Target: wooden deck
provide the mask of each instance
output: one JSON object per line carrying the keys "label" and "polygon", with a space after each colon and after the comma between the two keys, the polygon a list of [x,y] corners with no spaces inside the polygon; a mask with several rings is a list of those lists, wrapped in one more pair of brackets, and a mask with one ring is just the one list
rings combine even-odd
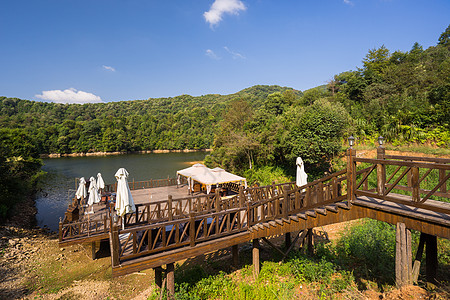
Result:
{"label": "wooden deck", "polygon": [[[80,221],[60,223],[60,246],[109,238],[110,243],[113,276],[119,276],[146,269],[172,264],[177,261],[249,241],[266,240],[271,236],[302,232],[302,238],[314,227],[363,218],[370,218],[416,230],[428,235],[450,239],[450,204],[432,199],[450,199],[450,193],[447,187],[450,176],[450,160],[440,159],[405,157],[389,157],[382,152],[377,159],[359,159],[351,148],[348,152],[348,163],[346,169],[299,187],[294,182],[245,189],[241,187],[236,195],[222,198],[218,192],[209,195],[199,194],[188,196],[186,187],[166,186],[154,188],[140,188],[132,191],[137,210],[117,223],[113,222],[109,212],[111,209],[104,204],[94,207],[95,214],[82,215]],[[433,186],[426,185],[429,176],[439,178]]]}

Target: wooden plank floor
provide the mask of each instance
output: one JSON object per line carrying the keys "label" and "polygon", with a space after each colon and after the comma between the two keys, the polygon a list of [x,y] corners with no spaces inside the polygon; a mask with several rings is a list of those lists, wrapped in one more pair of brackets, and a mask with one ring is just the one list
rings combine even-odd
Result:
{"label": "wooden plank floor", "polygon": [[[408,216],[424,221],[431,223],[441,224],[445,226],[450,227],[450,215],[444,213],[436,212],[424,209],[401,204],[383,200],[365,196],[357,198],[354,203],[359,205],[368,207],[376,210],[380,210],[396,214]],[[448,203],[432,200],[428,200],[423,203],[431,206],[435,206],[446,207],[450,209],[450,203]],[[406,200],[410,200],[411,196],[399,195],[395,195],[400,199]]]}

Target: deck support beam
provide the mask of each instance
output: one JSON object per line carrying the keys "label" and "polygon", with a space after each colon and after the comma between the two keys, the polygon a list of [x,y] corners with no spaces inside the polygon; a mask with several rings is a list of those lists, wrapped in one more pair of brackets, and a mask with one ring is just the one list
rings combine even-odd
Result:
{"label": "deck support beam", "polygon": [[260,269],[260,248],[259,239],[253,239],[253,247],[252,251],[253,261],[254,275],[256,279],[259,275]]}
{"label": "deck support beam", "polygon": [[437,246],[437,237],[432,235],[426,234],[424,234],[425,238],[426,248],[426,278],[428,282],[436,283],[437,270],[438,268]]}
{"label": "deck support beam", "polygon": [[422,259],[425,241],[425,237],[424,233],[421,233],[419,243],[414,262],[413,261],[412,277],[412,281],[415,285],[418,281],[418,278],[420,270],[421,261]]}
{"label": "deck support beam", "polygon": [[96,258],[96,243],[97,242],[93,241],[91,243],[91,254],[92,260],[95,260]]}
{"label": "deck support beam", "polygon": [[161,290],[162,286],[163,278],[162,274],[163,270],[162,267],[156,267],[155,269],[154,267],[155,279],[155,283]]}
{"label": "deck support beam", "polygon": [[314,254],[314,237],[312,228],[308,228],[310,229],[307,229],[307,243],[308,255],[313,256]]}
{"label": "deck support beam", "polygon": [[239,245],[233,245],[232,248],[232,257],[233,265],[236,267],[240,266],[239,265]]}
{"label": "deck support beam", "polygon": [[166,273],[167,285],[167,289],[169,294],[168,297],[170,299],[174,299],[175,290],[174,271],[174,263],[170,263],[166,265]]}
{"label": "deck support beam", "polygon": [[289,249],[290,248],[292,243],[291,240],[291,234],[292,233],[288,232],[286,233],[285,234],[285,249]]}
{"label": "deck support beam", "polygon": [[397,287],[401,287],[412,283],[412,272],[411,259],[412,255],[411,250],[411,234],[410,230],[406,227],[404,223],[398,222],[396,226],[396,250],[395,267],[396,283]]}

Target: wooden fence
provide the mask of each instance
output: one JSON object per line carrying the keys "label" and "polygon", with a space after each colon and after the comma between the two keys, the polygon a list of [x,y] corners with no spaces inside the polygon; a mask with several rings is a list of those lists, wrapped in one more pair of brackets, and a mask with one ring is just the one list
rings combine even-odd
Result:
{"label": "wooden fence", "polygon": [[[177,185],[177,179],[175,178],[168,178],[166,179],[159,179],[153,180],[153,179],[145,181],[129,181],[128,184],[130,188],[130,190],[142,189],[153,188],[171,186]],[[116,191],[117,189],[117,181],[116,183],[110,184],[105,185],[104,192],[111,193]]]}
{"label": "wooden fence", "polygon": [[222,212],[219,207],[215,212],[203,213],[190,213],[188,217],[164,222],[141,226],[131,227],[121,231],[119,226],[113,226],[113,230],[111,234],[113,249],[112,258],[113,266],[117,266],[123,261],[154,253],[168,250],[185,246],[194,246],[199,243],[213,239],[222,237],[247,230],[248,225],[247,218],[247,208],[237,208],[222,210]]}
{"label": "wooden fence", "polygon": [[289,215],[294,215],[308,210],[342,201],[347,198],[345,194],[342,194],[342,187],[345,180],[346,182],[346,169],[307,184],[303,186],[298,187],[293,183],[256,188],[251,193],[252,196],[257,198],[257,201],[251,201],[248,206],[249,222],[250,226],[260,223],[271,221],[282,218],[287,219]]}
{"label": "wooden fence", "polygon": [[[444,206],[439,206],[426,202],[430,199],[450,198],[450,192],[447,186],[450,178],[450,159],[396,156],[388,155],[382,155],[376,159],[360,158],[352,157],[352,167],[355,171],[358,163],[369,166],[357,172],[353,184],[354,197],[361,196],[365,196],[420,208],[443,213],[450,214],[450,210]],[[403,197],[399,194],[405,195],[410,197]]]}

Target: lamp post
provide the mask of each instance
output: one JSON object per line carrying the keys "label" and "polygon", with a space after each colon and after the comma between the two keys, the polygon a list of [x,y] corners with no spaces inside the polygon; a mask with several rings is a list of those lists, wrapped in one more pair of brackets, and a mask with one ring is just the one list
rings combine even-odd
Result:
{"label": "lamp post", "polygon": [[355,155],[356,157],[356,152],[353,148],[354,142],[355,142],[355,138],[351,135],[348,139],[349,147],[347,150],[347,196],[348,206],[350,207],[352,203],[355,199],[356,198],[355,191],[356,183],[355,185],[356,179],[356,166],[354,161]]}
{"label": "lamp post", "polygon": [[384,159],[385,155],[385,148],[383,147],[384,141],[384,137],[380,136],[378,137],[378,141],[379,147],[377,149],[377,159]]}
{"label": "lamp post", "polygon": [[352,135],[348,137],[348,142],[351,150],[352,148],[353,150],[354,141],[355,143],[355,139]]}
{"label": "lamp post", "polygon": [[[382,196],[384,195],[386,180],[386,169],[384,164],[380,162],[381,163],[377,163],[377,191],[378,195]],[[385,148],[383,147],[384,141],[384,137],[380,136],[378,138],[378,142],[379,146],[377,149],[377,159],[380,160],[384,160],[385,158]]]}

